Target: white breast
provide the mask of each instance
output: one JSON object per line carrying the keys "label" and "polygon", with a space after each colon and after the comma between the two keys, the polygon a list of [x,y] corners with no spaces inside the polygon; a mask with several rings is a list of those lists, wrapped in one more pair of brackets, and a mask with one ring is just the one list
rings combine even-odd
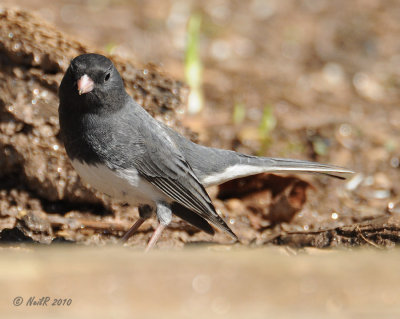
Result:
{"label": "white breast", "polygon": [[167,196],[156,187],[140,176],[135,168],[114,171],[102,164],[91,165],[74,159],[71,163],[82,179],[96,189],[104,193],[113,198],[121,199],[133,205],[144,204],[152,204],[157,201],[164,201],[169,202],[170,200]]}

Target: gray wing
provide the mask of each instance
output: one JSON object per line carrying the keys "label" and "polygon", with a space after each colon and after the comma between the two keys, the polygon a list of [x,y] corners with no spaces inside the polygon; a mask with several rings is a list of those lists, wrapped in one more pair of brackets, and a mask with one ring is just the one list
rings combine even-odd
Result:
{"label": "gray wing", "polygon": [[217,227],[226,232],[237,239],[237,237],[217,213],[204,187],[199,180],[173,140],[159,122],[151,118],[150,124],[146,118],[140,126],[140,133],[142,140],[144,153],[140,156],[135,157],[135,167],[144,178],[152,184],[156,186],[175,201],[194,212]]}

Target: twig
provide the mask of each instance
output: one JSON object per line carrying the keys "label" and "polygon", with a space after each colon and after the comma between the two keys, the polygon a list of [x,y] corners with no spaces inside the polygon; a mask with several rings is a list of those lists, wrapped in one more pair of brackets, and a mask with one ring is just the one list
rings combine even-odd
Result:
{"label": "twig", "polygon": [[378,245],[374,242],[365,237],[362,232],[359,226],[357,224],[357,227],[355,229],[359,234],[362,239],[369,244],[379,249],[382,249],[382,247]]}

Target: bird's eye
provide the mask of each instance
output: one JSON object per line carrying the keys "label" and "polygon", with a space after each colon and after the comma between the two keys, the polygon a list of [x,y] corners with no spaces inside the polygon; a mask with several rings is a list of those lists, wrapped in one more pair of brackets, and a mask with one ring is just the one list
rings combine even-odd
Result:
{"label": "bird's eye", "polygon": [[105,76],[104,80],[105,82],[109,80],[110,76],[110,73],[107,73]]}

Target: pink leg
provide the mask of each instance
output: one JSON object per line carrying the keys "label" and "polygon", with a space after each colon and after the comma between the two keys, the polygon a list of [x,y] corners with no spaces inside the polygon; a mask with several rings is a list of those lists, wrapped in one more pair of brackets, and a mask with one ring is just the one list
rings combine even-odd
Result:
{"label": "pink leg", "polygon": [[143,223],[146,219],[144,218],[139,217],[139,218],[134,224],[124,235],[121,240],[122,243],[125,243],[137,230]]}
{"label": "pink leg", "polygon": [[147,253],[156,243],[160,236],[162,232],[166,226],[165,226],[160,223],[154,232],[150,240],[147,245],[145,252]]}

